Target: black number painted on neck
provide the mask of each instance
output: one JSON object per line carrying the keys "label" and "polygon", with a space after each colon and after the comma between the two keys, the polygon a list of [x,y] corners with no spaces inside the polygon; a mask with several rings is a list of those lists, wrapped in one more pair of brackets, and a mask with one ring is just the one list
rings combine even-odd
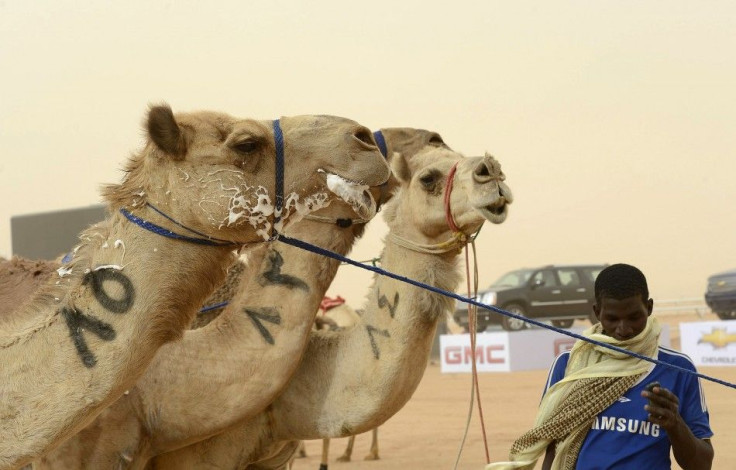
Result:
{"label": "black number painted on neck", "polygon": [[397,291],[394,296],[393,305],[386,296],[381,294],[380,289],[377,289],[377,300],[379,308],[388,307],[391,318],[394,318],[396,309],[399,303],[399,294]]}
{"label": "black number painted on neck", "polygon": [[[135,290],[130,280],[123,273],[118,270],[110,268],[106,268],[88,272],[83,279],[82,284],[90,286],[95,297],[100,304],[106,309],[114,313],[126,313],[132,306],[135,299]],[[118,284],[123,290],[123,294],[121,298],[114,298],[105,291],[104,282],[113,282]]]}
{"label": "black number painted on neck", "polygon": [[91,316],[82,313],[76,309],[62,308],[61,313],[69,329],[71,338],[80,357],[84,365],[88,368],[94,367],[97,363],[97,358],[89,349],[83,333],[87,331],[97,336],[104,341],[111,341],[116,338],[116,333],[112,326]]}
{"label": "black number painted on neck", "polygon": [[263,321],[271,323],[275,325],[280,325],[281,319],[279,312],[275,308],[263,307],[265,308],[254,309],[244,308],[244,311],[249,317],[265,340],[269,344],[274,345],[275,341],[273,336],[262,322]]}
{"label": "black number painted on neck", "polygon": [[277,250],[270,250],[267,256],[268,266],[259,278],[259,284],[263,286],[270,285],[281,285],[291,289],[297,288],[309,292],[309,287],[304,281],[297,277],[290,275],[281,273],[284,262],[282,255]]}
{"label": "black number painted on neck", "polygon": [[[104,309],[116,314],[123,314],[130,310],[135,300],[135,290],[131,281],[122,273],[118,270],[110,268],[105,268],[86,273],[82,280],[82,284],[90,287],[95,298]],[[89,348],[83,333],[88,332],[95,335],[104,341],[113,341],[116,337],[116,333],[112,325],[102,321],[91,315],[83,313],[78,309],[63,307],[60,312],[69,329],[70,335],[76,350],[85,366],[92,369],[97,363],[97,357]],[[122,297],[114,297],[106,291],[105,286],[107,282],[118,284],[122,289]]]}
{"label": "black number painted on neck", "polygon": [[389,338],[390,335],[387,329],[380,330],[370,325],[366,325],[366,329],[369,336],[372,349],[375,359],[380,359],[380,349],[379,349],[374,335],[378,335]]}

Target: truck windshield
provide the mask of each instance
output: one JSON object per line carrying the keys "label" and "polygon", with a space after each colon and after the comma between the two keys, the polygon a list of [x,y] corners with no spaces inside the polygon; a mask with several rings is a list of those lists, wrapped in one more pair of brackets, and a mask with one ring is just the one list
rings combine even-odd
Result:
{"label": "truck windshield", "polygon": [[519,287],[525,285],[529,279],[533,272],[532,270],[517,270],[506,273],[493,283],[490,287],[494,287],[498,288],[502,287],[507,288]]}

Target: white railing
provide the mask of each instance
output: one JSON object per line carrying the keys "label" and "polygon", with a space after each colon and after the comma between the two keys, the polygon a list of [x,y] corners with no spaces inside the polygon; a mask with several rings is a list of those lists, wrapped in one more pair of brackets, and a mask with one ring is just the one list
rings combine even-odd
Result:
{"label": "white railing", "polygon": [[691,313],[695,313],[700,317],[701,317],[712,312],[705,302],[704,297],[693,297],[691,298],[668,299],[662,300],[655,299],[654,304],[654,313],[658,315],[671,315]]}

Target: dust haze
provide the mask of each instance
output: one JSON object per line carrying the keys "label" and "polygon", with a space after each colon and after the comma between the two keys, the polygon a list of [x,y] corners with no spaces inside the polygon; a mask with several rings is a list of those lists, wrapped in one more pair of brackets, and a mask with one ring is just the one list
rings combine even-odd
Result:
{"label": "dust haze", "polygon": [[[148,103],[167,101],[175,111],[211,109],[260,120],[296,114],[330,114],[350,117],[371,128],[403,126],[437,130],[451,147],[471,157],[489,151],[500,161],[515,196],[508,220],[500,226],[485,225],[477,241],[481,287],[508,270],[547,264],[629,262],[645,270],[654,299],[702,297],[708,274],[736,267],[733,245],[736,221],[731,205],[736,201],[736,53],[736,4],[729,2],[563,2],[506,2],[482,0],[454,4],[422,1],[347,3],[334,0],[311,2],[146,2],[138,0],[121,3],[3,0],[0,4],[0,208],[0,256],[11,256],[10,216],[79,207],[100,203],[99,185],[120,181],[124,160],[143,143],[142,119]],[[355,267],[343,267],[327,295],[340,295],[359,308],[372,275]],[[378,257],[387,227],[376,219],[350,256],[358,261]]]}

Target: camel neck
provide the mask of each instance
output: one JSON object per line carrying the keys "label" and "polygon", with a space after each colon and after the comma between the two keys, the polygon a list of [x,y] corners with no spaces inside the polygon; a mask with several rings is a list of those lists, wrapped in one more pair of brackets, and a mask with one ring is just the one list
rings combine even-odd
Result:
{"label": "camel neck", "polygon": [[[249,254],[249,263],[232,298],[221,315],[203,328],[187,332],[181,341],[167,345],[161,350],[131,395],[142,416],[146,416],[147,410],[155,409],[157,414],[155,429],[151,429],[151,450],[155,453],[178,446],[194,437],[210,435],[261,412],[281,390],[298,365],[294,358],[303,354],[319,304],[336,273],[340,262],[278,242],[253,248]],[[290,236],[346,255],[354,241],[353,230],[304,219],[290,229]]]}
{"label": "camel neck", "polygon": [[[438,321],[451,304],[445,297],[386,277],[377,276],[364,311],[357,324],[342,332],[314,332],[302,363],[286,389],[272,407],[278,440],[315,439],[327,435],[339,436],[355,434],[379,425],[404,405],[413,393],[423,374]],[[387,270],[453,292],[459,281],[455,263],[455,255],[432,255],[416,252],[397,245],[387,244],[382,257],[382,266]],[[310,398],[306,401],[302,395],[305,389],[310,389]]]}
{"label": "camel neck", "polygon": [[[105,221],[81,234],[82,243],[69,264],[65,265],[54,285],[25,307],[34,310],[37,323],[13,338],[0,338],[0,363],[4,364],[0,390],[0,415],[9,416],[1,410],[4,405],[14,407],[13,418],[0,420],[0,435],[51,437],[35,440],[29,437],[29,444],[38,456],[57,440],[80,429],[95,414],[81,411],[102,408],[133,384],[161,345],[180,335],[203,301],[224,277],[224,268],[233,259],[229,249],[218,247],[190,246],[146,232],[124,220],[117,212]],[[14,377],[26,377],[27,357],[34,357],[34,385],[23,389],[24,397],[16,395],[22,390],[14,386]],[[34,409],[56,409],[45,422],[39,424]],[[0,444],[0,456],[13,455]],[[177,274],[172,283],[172,272]]]}

